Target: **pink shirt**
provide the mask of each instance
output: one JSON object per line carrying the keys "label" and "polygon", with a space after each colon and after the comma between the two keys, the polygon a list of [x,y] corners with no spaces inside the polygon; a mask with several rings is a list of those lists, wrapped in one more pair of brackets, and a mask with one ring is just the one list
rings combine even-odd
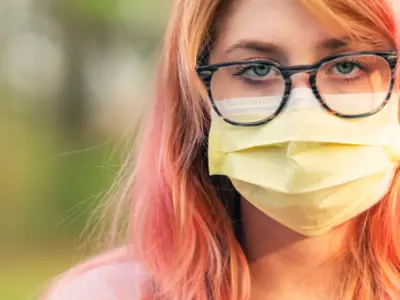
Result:
{"label": "pink shirt", "polygon": [[43,300],[137,300],[141,299],[140,288],[142,284],[150,278],[138,262],[117,261],[114,253],[110,253],[94,259],[83,265],[69,271],[65,274],[53,285],[48,293]]}

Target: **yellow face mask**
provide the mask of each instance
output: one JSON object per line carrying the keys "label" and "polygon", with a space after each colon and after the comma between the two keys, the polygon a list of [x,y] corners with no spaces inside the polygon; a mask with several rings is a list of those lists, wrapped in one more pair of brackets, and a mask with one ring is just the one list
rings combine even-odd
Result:
{"label": "yellow face mask", "polygon": [[[210,175],[224,175],[229,177],[237,191],[248,201],[267,215],[296,232],[310,236],[322,234],[358,215],[370,208],[382,199],[390,187],[394,172],[400,159],[400,127],[398,121],[398,94],[394,94],[386,106],[379,112],[369,117],[356,119],[345,119],[330,114],[321,108],[310,89],[294,89],[284,112],[267,124],[253,127],[232,126],[213,113],[209,139],[209,163]],[[232,109],[240,112],[249,108],[240,105],[244,99],[230,99],[224,109]],[[262,105],[263,101],[259,99],[256,105]]]}

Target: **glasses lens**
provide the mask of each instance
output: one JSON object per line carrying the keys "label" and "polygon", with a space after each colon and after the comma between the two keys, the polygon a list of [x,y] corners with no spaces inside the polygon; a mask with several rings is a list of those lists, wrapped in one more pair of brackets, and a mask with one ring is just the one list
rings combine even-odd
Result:
{"label": "glasses lens", "polygon": [[386,60],[378,56],[372,55],[362,55],[358,56],[351,56],[334,60],[327,63],[322,66],[317,73],[316,80],[317,89],[326,105],[332,110],[340,114],[348,116],[355,116],[374,112],[380,108],[384,103],[387,97],[389,91],[391,80],[391,70],[389,65]]}
{"label": "glasses lens", "polygon": [[238,123],[251,123],[261,121],[271,117],[277,112],[281,104],[283,98],[285,87],[285,82],[279,70],[272,66],[254,63],[250,65],[249,64],[237,65],[227,67],[223,67],[214,73],[210,84],[212,96],[217,109],[224,118],[230,121]]}

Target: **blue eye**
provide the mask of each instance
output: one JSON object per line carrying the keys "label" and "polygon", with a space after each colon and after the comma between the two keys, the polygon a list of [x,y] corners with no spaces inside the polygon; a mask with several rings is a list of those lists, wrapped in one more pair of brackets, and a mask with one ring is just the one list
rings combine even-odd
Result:
{"label": "blue eye", "polygon": [[352,73],[354,71],[359,69],[359,67],[356,63],[352,62],[344,61],[345,62],[341,62],[335,65],[335,69],[340,73],[338,74],[348,75]]}
{"label": "blue eye", "polygon": [[233,75],[238,76],[242,76],[242,77],[251,79],[256,80],[261,80],[271,76],[272,75],[274,75],[273,72],[274,69],[272,67],[265,65],[252,65],[248,66],[242,66],[236,69],[239,70]]}
{"label": "blue eye", "polygon": [[268,75],[271,71],[271,68],[268,66],[252,66],[245,74],[251,77],[264,77]]}

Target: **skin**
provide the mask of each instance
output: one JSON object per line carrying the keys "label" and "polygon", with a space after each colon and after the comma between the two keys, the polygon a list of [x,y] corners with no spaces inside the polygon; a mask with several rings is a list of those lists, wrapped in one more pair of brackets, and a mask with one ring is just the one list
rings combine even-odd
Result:
{"label": "skin", "polygon": [[[340,273],[342,265],[339,261],[332,262],[332,258],[342,250],[345,239],[346,224],[321,236],[305,237],[276,222],[257,209],[243,198],[241,202],[242,210],[245,251],[249,261],[252,278],[252,300],[305,299],[338,299],[337,285],[341,279]],[[356,45],[346,40],[346,34],[336,25],[337,31],[327,30],[307,11],[295,0],[240,0],[235,2],[219,22],[217,39],[211,54],[211,63],[247,60],[252,58],[271,59],[285,66],[312,64],[325,57],[343,52],[369,50],[364,46]],[[308,75],[303,73],[292,76],[293,88],[309,87]],[[249,41],[259,44],[260,48],[270,48],[267,52],[243,46]],[[388,43],[383,42],[376,50],[391,51]]]}

